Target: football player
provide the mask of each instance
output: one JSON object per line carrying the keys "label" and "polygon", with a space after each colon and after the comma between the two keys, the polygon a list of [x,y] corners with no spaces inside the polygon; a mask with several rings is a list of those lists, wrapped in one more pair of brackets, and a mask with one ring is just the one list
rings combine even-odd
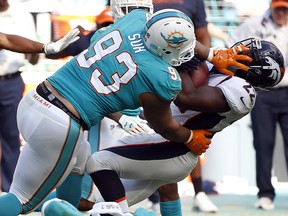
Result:
{"label": "football player", "polygon": [[[199,149],[194,148],[194,152],[192,152],[184,145],[176,145],[172,142],[165,139],[157,133],[151,134],[144,134],[140,136],[130,136],[117,140],[113,145],[113,147],[94,153],[87,163],[87,168],[101,193],[105,201],[114,201],[123,199],[126,191],[126,196],[129,206],[137,203],[145,199],[160,187],[159,191],[161,196],[161,214],[164,216],[175,215],[179,216],[182,215],[180,201],[177,191],[177,182],[187,177],[196,164],[199,155],[206,150],[206,146],[199,145]],[[267,90],[280,82],[284,74],[284,61],[281,53],[276,46],[269,42],[252,39],[248,39],[237,43],[249,47],[249,51],[244,53],[250,56],[253,60],[249,65],[248,72],[234,68],[235,76],[229,76],[221,74],[213,67],[210,72],[209,85],[201,87],[195,90],[187,73],[180,73],[183,80],[183,85],[189,85],[184,90],[190,91],[199,92],[191,95],[190,100],[183,100],[184,97],[181,92],[172,106],[172,113],[175,118],[186,127],[193,129],[195,133],[210,134],[204,130],[207,130],[214,134],[218,132],[249,113],[253,107],[258,90]],[[115,207],[111,208],[104,203],[98,203],[92,210],[96,216],[101,209],[117,208],[115,203]],[[116,172],[118,177],[107,175],[110,171]],[[193,110],[202,110],[201,112]]]}

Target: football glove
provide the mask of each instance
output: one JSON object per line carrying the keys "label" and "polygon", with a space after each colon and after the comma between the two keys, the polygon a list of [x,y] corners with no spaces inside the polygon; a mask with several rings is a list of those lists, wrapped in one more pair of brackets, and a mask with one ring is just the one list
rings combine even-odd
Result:
{"label": "football glove", "polygon": [[63,50],[70,44],[76,41],[81,37],[77,35],[81,32],[80,31],[78,28],[73,28],[75,29],[70,30],[66,35],[57,41],[55,42],[50,42],[46,44],[45,43],[43,47],[45,55],[46,54],[54,54],[59,52]]}
{"label": "football glove", "polygon": [[205,152],[208,149],[211,142],[212,134],[214,133],[204,130],[194,130],[190,132],[193,133],[192,138],[192,140],[189,139],[185,144],[192,152],[198,155],[200,155]]}
{"label": "football glove", "polygon": [[243,61],[252,62],[252,58],[248,57],[250,56],[238,54],[244,51],[249,51],[249,48],[244,46],[245,45],[240,45],[229,49],[217,50],[213,50],[215,49],[211,48],[207,60],[213,64],[219,72],[229,75],[233,76],[234,74],[232,71],[227,69],[230,66],[236,67],[245,71],[248,71],[249,67],[237,61]]}
{"label": "football glove", "polygon": [[147,121],[142,119],[137,116],[132,116],[122,115],[118,121],[122,128],[123,129],[127,132],[132,135],[143,133],[145,133],[149,132],[150,128],[147,124]]}

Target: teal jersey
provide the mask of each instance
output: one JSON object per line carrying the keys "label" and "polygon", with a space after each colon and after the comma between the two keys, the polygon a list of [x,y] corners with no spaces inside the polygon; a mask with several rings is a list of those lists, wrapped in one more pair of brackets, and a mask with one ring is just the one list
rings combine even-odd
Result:
{"label": "teal jersey", "polygon": [[121,114],[129,116],[139,116],[141,112],[141,108],[140,107],[136,109],[126,109],[121,111]]}
{"label": "teal jersey", "polygon": [[137,97],[144,93],[151,93],[155,94],[161,99],[165,101],[173,101],[181,90],[181,80],[176,70],[157,56],[147,50],[145,46],[143,37],[144,25],[146,21],[148,13],[144,10],[136,9],[123,17],[102,31],[96,31],[92,37],[89,48],[73,58],[51,76],[48,80],[58,92],[70,102],[78,112],[89,128],[98,123],[105,115],[126,109],[137,109],[140,105]]}

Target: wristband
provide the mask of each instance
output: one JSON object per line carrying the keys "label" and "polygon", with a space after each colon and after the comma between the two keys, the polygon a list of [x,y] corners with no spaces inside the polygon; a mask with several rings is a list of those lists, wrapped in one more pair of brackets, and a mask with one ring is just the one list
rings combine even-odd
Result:
{"label": "wristband", "polygon": [[45,48],[46,44],[43,44],[42,51],[42,53],[46,53],[45,50]]}
{"label": "wristband", "polygon": [[207,61],[211,62],[212,59],[214,55],[214,48],[210,48],[209,51],[210,49],[207,59]]}
{"label": "wristband", "polygon": [[192,141],[193,137],[193,131],[191,129],[190,132],[191,132],[189,137],[187,141],[184,143],[186,144],[190,143]]}
{"label": "wristband", "polygon": [[52,50],[51,51],[51,47],[50,50],[46,50],[48,49],[48,45],[52,44],[54,42],[49,42],[43,45],[43,49],[45,54],[52,54],[56,52]]}
{"label": "wristband", "polygon": [[48,54],[47,48],[48,44],[52,43],[50,42],[43,45],[43,50],[45,54]]}

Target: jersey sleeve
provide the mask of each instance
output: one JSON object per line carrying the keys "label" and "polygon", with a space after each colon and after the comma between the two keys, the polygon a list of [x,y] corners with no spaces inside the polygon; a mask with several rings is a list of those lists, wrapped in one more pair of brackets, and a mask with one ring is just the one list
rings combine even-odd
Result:
{"label": "jersey sleeve", "polygon": [[141,110],[140,106],[139,108],[133,109],[126,109],[121,111],[121,112],[123,115],[134,116],[139,116],[141,111]]}
{"label": "jersey sleeve", "polygon": [[229,79],[227,79],[216,86],[222,90],[222,91],[231,109],[231,111],[235,112],[239,114],[245,114],[249,113],[252,109],[255,103],[256,95],[256,91],[253,86],[244,80],[240,78],[234,76]]}
{"label": "jersey sleeve", "polygon": [[162,100],[167,101],[174,101],[182,89],[182,83],[180,77],[180,76],[176,70],[177,69],[175,69],[171,67],[166,67],[166,68],[162,70],[163,77],[162,75],[160,79],[159,78],[158,86],[156,90],[157,94]]}

